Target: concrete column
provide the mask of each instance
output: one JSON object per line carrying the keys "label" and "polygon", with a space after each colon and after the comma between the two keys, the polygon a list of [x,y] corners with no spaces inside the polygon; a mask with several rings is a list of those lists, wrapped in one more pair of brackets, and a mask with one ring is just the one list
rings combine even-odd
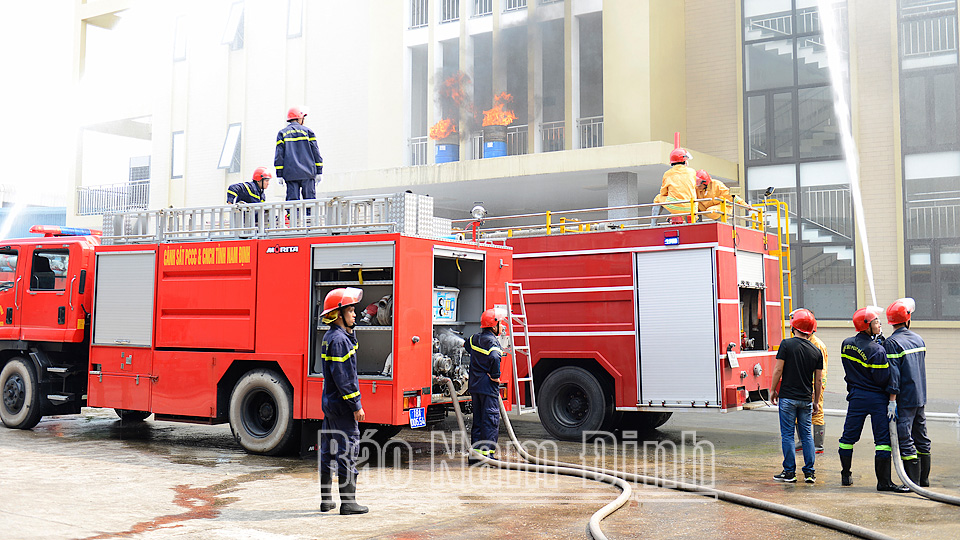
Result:
{"label": "concrete column", "polygon": [[493,20],[492,35],[492,71],[493,79],[492,90],[494,97],[500,93],[507,90],[506,73],[506,62],[501,44],[501,33],[500,22],[502,10],[502,5],[501,0],[493,0],[492,7],[492,16]]}
{"label": "concrete column", "polygon": [[528,60],[527,64],[528,76],[527,84],[528,98],[528,149],[530,153],[542,153],[542,139],[540,131],[542,123],[542,99],[543,93],[542,86],[543,82],[542,72],[543,52],[542,31],[536,16],[537,1],[528,1],[528,31],[527,35],[528,45]]}
{"label": "concrete column", "polygon": [[[460,71],[467,75],[470,81],[462,86],[466,95],[473,97],[474,93],[473,81],[474,77],[474,50],[473,41],[467,30],[467,21],[472,12],[472,2],[468,0],[461,0],[459,13],[460,17],[459,61]],[[472,123],[472,119],[464,106],[460,111],[459,126],[460,140],[459,161],[481,157],[473,155],[474,151],[472,142],[474,133],[468,129]]]}
{"label": "concrete column", "polygon": [[580,117],[580,97],[579,26],[578,19],[572,14],[572,2],[565,2],[564,27],[565,97],[565,149],[576,149],[580,147],[578,129],[578,121]]}
{"label": "concrete column", "polygon": [[[607,203],[609,207],[619,206],[634,205],[638,204],[638,177],[636,173],[625,171],[608,173]],[[638,217],[638,209],[634,208],[632,209],[610,210],[608,213],[608,219],[633,218]]]}
{"label": "concrete column", "polygon": [[[427,91],[428,101],[433,104],[427,108],[427,119],[428,131],[440,119],[442,114],[439,103],[435,98],[436,94],[436,86],[442,82],[437,80],[438,66],[443,66],[442,49],[436,37],[435,29],[439,19],[438,14],[438,0],[428,0],[427,12],[428,10],[427,69],[428,73],[427,80]],[[436,156],[436,141],[428,137],[427,155],[427,163]]]}

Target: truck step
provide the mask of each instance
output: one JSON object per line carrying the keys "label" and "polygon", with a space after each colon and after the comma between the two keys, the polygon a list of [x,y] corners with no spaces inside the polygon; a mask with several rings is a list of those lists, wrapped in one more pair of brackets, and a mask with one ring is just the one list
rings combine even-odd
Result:
{"label": "truck step", "polygon": [[70,366],[48,366],[46,369],[48,373],[52,373],[56,374],[67,375],[71,374],[75,370]]}
{"label": "truck step", "polygon": [[56,404],[60,404],[70,402],[75,399],[75,394],[71,393],[65,394],[49,394],[46,396],[48,400]]}

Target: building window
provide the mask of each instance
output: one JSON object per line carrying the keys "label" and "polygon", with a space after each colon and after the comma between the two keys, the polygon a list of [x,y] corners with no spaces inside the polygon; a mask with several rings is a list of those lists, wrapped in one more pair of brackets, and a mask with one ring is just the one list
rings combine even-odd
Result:
{"label": "building window", "polygon": [[171,157],[171,178],[182,178],[184,175],[185,161],[185,131],[179,131],[172,134]]}
{"label": "building window", "polygon": [[[841,157],[840,133],[827,63],[827,54],[816,0],[743,0],[744,132],[746,154],[748,199],[752,202],[758,200],[767,187],[776,187],[774,197],[787,203],[792,252],[793,306],[810,308],[822,319],[847,319],[856,307],[855,251],[852,202],[845,164]],[[846,33],[846,4],[836,1],[831,14]],[[846,35],[841,40],[841,57],[846,64]],[[847,70],[842,68],[841,77],[847,77]]]}
{"label": "building window", "polygon": [[175,61],[182,61],[186,59],[187,24],[186,16],[178,16],[175,25],[174,45],[173,60]]}
{"label": "building window", "polygon": [[296,38],[302,36],[303,1],[304,0],[288,0],[287,38]]}
{"label": "building window", "polygon": [[244,36],[244,3],[241,1],[232,4],[227,18],[227,23],[223,33],[221,42],[225,44],[229,44],[231,50],[238,50],[243,48]]}
{"label": "building window", "polygon": [[903,168],[906,292],[917,301],[916,318],[938,320],[960,319],[960,185],[960,138],[958,120],[960,104],[957,46],[957,2],[943,0],[899,0],[900,97],[901,143]]}
{"label": "building window", "polygon": [[441,23],[451,22],[459,20],[459,8],[460,0],[440,0],[440,9],[441,7],[440,20]]}
{"label": "building window", "polygon": [[219,159],[218,168],[225,169],[230,173],[240,172],[241,144],[241,124],[238,123],[229,125],[225,139],[223,148]]}

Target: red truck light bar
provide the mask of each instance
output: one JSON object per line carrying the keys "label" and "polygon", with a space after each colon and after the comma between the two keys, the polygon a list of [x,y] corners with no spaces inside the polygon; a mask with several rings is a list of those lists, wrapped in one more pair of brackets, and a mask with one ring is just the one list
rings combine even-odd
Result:
{"label": "red truck light bar", "polygon": [[40,225],[35,225],[30,228],[29,233],[44,234],[45,237],[70,236],[102,236],[102,231],[93,229]]}

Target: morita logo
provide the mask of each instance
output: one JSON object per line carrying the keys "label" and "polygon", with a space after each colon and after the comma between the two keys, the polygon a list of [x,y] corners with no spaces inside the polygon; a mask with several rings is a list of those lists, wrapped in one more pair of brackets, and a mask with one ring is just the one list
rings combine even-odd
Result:
{"label": "morita logo", "polygon": [[267,254],[280,253],[298,253],[298,246],[282,246],[276,245],[267,248],[266,251]]}

